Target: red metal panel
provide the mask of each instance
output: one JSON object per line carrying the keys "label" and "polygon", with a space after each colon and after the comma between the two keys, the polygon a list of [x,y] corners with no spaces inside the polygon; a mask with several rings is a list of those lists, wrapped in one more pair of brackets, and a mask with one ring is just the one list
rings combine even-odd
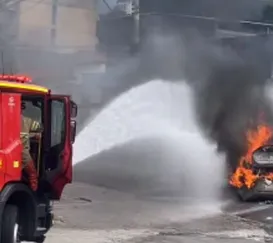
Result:
{"label": "red metal panel", "polygon": [[3,131],[3,123],[1,118],[3,117],[2,110],[2,94],[0,91],[0,187],[1,191],[2,189],[5,184],[5,172],[6,168],[4,162],[4,154],[2,153],[3,143],[3,135],[2,137]]}
{"label": "red metal panel", "polygon": [[52,182],[52,187],[54,191],[55,199],[59,199],[61,196],[65,185],[72,182],[72,152],[71,135],[71,131],[70,122],[71,118],[70,103],[70,96],[62,95],[52,95],[52,100],[62,100],[65,102],[66,116],[66,137],[64,147],[64,149],[61,154],[61,158],[62,158],[60,162],[63,163],[58,167],[60,168],[55,175]]}
{"label": "red metal panel", "polygon": [[66,136],[65,146],[63,154],[64,167],[65,175],[68,184],[72,182],[73,172],[72,160],[73,154],[73,148],[71,142],[71,107],[70,98],[69,96],[65,98],[66,102],[66,130],[67,138]]}
{"label": "red metal panel", "polygon": [[21,95],[19,94],[13,93],[15,94],[9,93],[2,93],[2,101],[1,105],[2,113],[2,117],[1,117],[4,133],[2,144],[2,149],[8,147],[11,143],[20,138],[21,116],[21,106],[20,99]]}
{"label": "red metal panel", "polygon": [[21,155],[22,147],[20,139],[21,121],[21,94],[9,93],[0,93],[0,135],[1,139],[0,150],[0,190],[4,185],[4,184],[10,181],[19,181],[21,178]]}

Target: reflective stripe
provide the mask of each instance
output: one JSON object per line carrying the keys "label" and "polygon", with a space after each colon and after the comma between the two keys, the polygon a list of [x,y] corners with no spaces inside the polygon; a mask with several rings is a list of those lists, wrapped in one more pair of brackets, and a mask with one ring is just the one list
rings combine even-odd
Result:
{"label": "reflective stripe", "polygon": [[20,136],[21,139],[29,139],[30,135],[27,133],[21,133]]}
{"label": "reflective stripe", "polygon": [[34,120],[31,125],[30,131],[31,130],[35,130],[36,126],[36,122]]}
{"label": "reflective stripe", "polygon": [[34,131],[37,130],[39,127],[39,123],[37,121],[33,121],[32,125],[32,129],[30,129]]}
{"label": "reflective stripe", "polygon": [[29,136],[29,133],[20,133],[20,136]]}

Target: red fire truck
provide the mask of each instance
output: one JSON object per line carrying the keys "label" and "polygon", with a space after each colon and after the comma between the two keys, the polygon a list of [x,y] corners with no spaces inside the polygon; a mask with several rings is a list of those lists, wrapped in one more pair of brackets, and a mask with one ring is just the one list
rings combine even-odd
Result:
{"label": "red fire truck", "polygon": [[[60,199],[63,190],[66,184],[71,183],[72,179],[72,146],[75,139],[76,131],[76,126],[77,106],[68,95],[62,95],[52,94],[50,89],[38,85],[32,84],[31,79],[25,76],[11,75],[0,75],[0,243],[18,243],[23,241],[40,242],[44,242],[46,234],[51,227],[53,221],[52,202]],[[31,147],[30,151],[36,166],[38,177],[38,189],[36,192],[32,191],[29,185],[28,180],[21,165],[22,144],[20,139],[21,123],[21,115],[25,115],[40,122],[39,136],[31,139],[30,142]],[[22,101],[25,109],[21,109]]]}

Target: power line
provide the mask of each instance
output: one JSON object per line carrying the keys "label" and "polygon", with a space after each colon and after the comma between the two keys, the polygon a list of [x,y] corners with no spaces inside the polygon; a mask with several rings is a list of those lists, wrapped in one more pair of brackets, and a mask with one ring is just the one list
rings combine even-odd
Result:
{"label": "power line", "polygon": [[103,3],[107,6],[108,10],[112,11],[112,9],[106,0],[102,0]]}

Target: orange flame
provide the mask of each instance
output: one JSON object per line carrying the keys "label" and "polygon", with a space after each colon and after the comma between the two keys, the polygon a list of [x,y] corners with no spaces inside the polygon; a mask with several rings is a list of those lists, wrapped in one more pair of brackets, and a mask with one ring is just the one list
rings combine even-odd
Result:
{"label": "orange flame", "polygon": [[245,186],[249,189],[253,187],[258,179],[262,177],[266,177],[268,179],[273,179],[273,173],[271,173],[265,176],[264,175],[260,175],[254,174],[253,170],[252,169],[252,155],[255,150],[264,145],[269,141],[273,134],[271,129],[269,126],[265,125],[259,125],[256,130],[252,130],[248,131],[246,136],[247,138],[248,145],[248,149],[246,154],[240,158],[238,167],[230,179],[230,184],[238,188]]}

